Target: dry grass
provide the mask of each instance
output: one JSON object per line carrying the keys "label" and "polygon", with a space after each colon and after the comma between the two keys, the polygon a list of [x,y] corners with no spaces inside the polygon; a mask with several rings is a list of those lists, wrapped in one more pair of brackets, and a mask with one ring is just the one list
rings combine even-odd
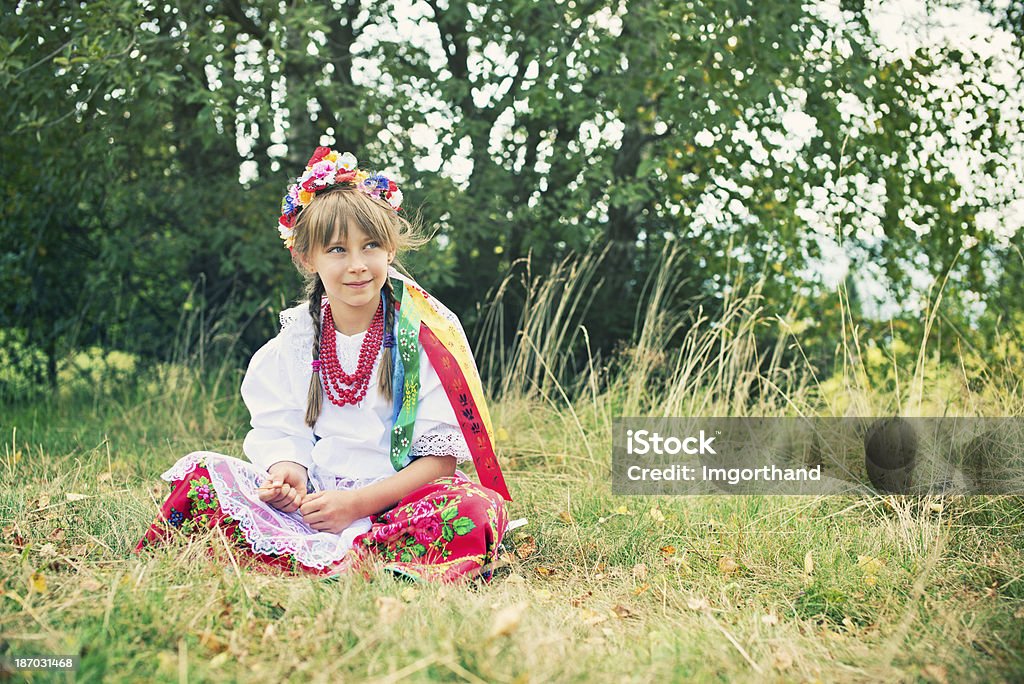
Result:
{"label": "dry grass", "polygon": [[[525,283],[531,308],[514,348],[484,347],[480,358],[505,371],[492,411],[512,496],[511,514],[531,521],[508,539],[510,565],[490,584],[450,587],[408,584],[380,574],[327,581],[272,575],[237,566],[223,555],[223,539],[193,539],[137,557],[128,552],[158,508],[157,474],[184,452],[204,448],[239,454],[246,420],[234,390],[237,373],[218,374],[211,380],[179,366],[118,395],[74,397],[3,409],[0,450],[2,541],[0,548],[0,649],[6,654],[82,655],[78,681],[536,681],[940,681],[1019,680],[1024,674],[1024,513],[1015,497],[936,499],[881,497],[617,497],[610,495],[610,419],[620,415],[839,415],[896,404],[927,410],[929,393],[942,381],[934,367],[915,359],[906,397],[878,396],[856,377],[864,363],[854,325],[844,346],[844,384],[817,378],[809,367],[787,361],[799,334],[781,335],[765,356],[757,342],[769,331],[789,331],[797,312],[771,309],[756,284],[738,284],[715,321],[699,310],[682,322],[665,316],[659,302],[671,297],[673,255],[666,253],[666,269],[649,285],[650,303],[632,348],[612,361],[584,363],[585,373],[568,377],[567,349],[586,334],[576,323],[587,302],[560,300],[554,283],[593,277],[593,262],[584,261]],[[1021,396],[1003,391],[963,394],[957,410],[1021,415]],[[675,331],[684,341],[672,349],[660,344]],[[841,404],[841,390],[855,397]]]}

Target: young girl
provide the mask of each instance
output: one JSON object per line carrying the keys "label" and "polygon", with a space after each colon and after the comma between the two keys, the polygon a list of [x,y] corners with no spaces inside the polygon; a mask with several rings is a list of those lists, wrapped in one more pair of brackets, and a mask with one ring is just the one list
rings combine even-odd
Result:
{"label": "young girl", "polygon": [[[392,571],[418,578],[448,582],[485,573],[507,528],[503,498],[509,498],[493,449],[492,433],[478,374],[461,325],[451,312],[395,269],[397,253],[422,243],[409,223],[398,214],[403,194],[389,178],[358,169],[354,156],[319,147],[283,201],[279,232],[307,283],[308,302],[281,313],[281,332],[253,355],[240,389],[253,425],[242,446],[250,462],[211,452],[195,452],[181,459],[162,476],[173,488],[157,519],[135,549],[166,537],[171,529],[221,528],[236,543],[242,554],[277,567],[316,574],[336,574],[376,556]],[[454,468],[472,458],[484,487],[473,483]]]}

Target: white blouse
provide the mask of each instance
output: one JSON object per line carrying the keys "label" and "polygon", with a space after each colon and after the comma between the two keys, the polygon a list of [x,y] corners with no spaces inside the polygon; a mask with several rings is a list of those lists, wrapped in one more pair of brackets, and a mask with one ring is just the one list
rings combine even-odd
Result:
{"label": "white blouse", "polygon": [[[340,407],[324,398],[322,412],[312,430],[304,421],[311,371],[313,328],[306,306],[301,305],[281,312],[282,329],[279,334],[257,351],[251,360],[241,386],[242,397],[250,412],[252,429],[244,439],[243,450],[251,462],[264,469],[280,461],[292,461],[307,467],[313,488],[318,489],[367,484],[396,473],[389,459],[393,403],[378,392],[378,373],[382,354],[378,353],[366,396],[359,404]],[[422,348],[420,352],[420,388],[410,456],[414,458],[426,455],[455,456],[460,463],[470,459],[470,453],[440,379]],[[345,372],[352,373],[356,369],[360,347],[365,333],[349,336],[336,332],[336,346],[340,364]]]}

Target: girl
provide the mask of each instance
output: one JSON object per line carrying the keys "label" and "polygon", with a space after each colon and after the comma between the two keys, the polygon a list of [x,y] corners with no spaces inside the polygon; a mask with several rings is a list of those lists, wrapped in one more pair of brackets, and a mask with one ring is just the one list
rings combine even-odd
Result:
{"label": "girl", "polygon": [[[173,489],[156,521],[136,547],[137,551],[177,529],[222,528],[247,556],[273,566],[315,574],[335,574],[376,556],[392,571],[418,578],[450,582],[485,573],[507,528],[503,498],[509,498],[493,449],[492,433],[479,378],[463,331],[455,315],[396,270],[398,252],[423,243],[410,224],[398,214],[403,194],[389,178],[358,169],[354,156],[319,147],[283,201],[279,232],[306,281],[308,302],[281,313],[281,332],[253,355],[240,389],[253,425],[242,446],[251,463],[213,452],[195,452],[180,460],[162,476]],[[456,464],[472,459],[484,486],[474,484],[454,468]]]}

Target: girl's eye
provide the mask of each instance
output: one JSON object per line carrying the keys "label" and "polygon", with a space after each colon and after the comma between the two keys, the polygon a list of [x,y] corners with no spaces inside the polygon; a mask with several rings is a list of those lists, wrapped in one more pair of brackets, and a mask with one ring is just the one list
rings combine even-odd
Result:
{"label": "girl's eye", "polygon": [[367,243],[365,247],[365,249],[374,249],[379,247],[379,243],[371,241],[371,242]]}
{"label": "girl's eye", "polygon": [[329,249],[328,248],[328,253],[344,253],[345,251],[344,247],[336,246]]}

